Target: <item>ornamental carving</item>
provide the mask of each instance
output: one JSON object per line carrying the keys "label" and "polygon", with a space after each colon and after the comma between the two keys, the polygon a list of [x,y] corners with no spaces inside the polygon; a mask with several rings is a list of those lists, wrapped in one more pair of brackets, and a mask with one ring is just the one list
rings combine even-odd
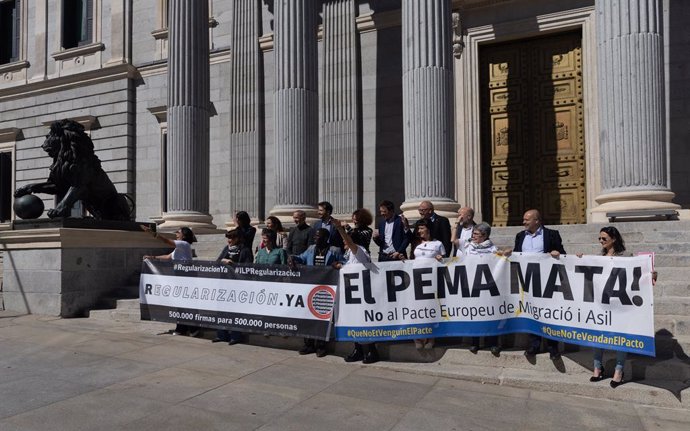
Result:
{"label": "ornamental carving", "polygon": [[500,129],[496,135],[495,142],[496,142],[496,146],[507,146],[508,144],[508,137],[509,129],[508,127],[504,127]]}
{"label": "ornamental carving", "polygon": [[558,122],[557,121],[555,131],[556,129],[556,139],[557,141],[564,140],[568,139],[568,127],[562,122]]}
{"label": "ornamental carving", "polygon": [[453,30],[452,39],[452,46],[453,54],[455,58],[460,59],[464,50],[465,45],[462,38],[462,28],[460,15],[457,11],[452,14],[452,26]]}

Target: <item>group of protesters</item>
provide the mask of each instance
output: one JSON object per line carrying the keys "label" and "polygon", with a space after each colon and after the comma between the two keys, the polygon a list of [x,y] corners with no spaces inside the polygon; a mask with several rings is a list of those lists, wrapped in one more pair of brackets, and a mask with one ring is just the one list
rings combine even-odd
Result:
{"label": "group of protesters", "polygon": [[[300,209],[293,213],[294,226],[287,232],[278,218],[270,216],[261,232],[261,241],[254,253],[252,249],[256,231],[247,212],[241,210],[235,214],[235,228],[226,233],[227,243],[216,260],[222,264],[254,263],[343,267],[349,264],[371,262],[370,244],[372,239],[378,247],[378,262],[412,259],[435,259],[440,261],[451,256],[494,254],[509,256],[512,252],[531,253],[547,253],[556,258],[565,253],[559,231],[544,227],[540,212],[534,208],[525,212],[523,218],[524,230],[518,233],[513,247],[500,249],[490,240],[491,226],[484,222],[475,224],[473,208],[467,207],[458,208],[457,217],[452,227],[448,218],[436,213],[431,201],[422,201],[418,208],[420,218],[412,225],[403,214],[396,214],[394,202],[383,200],[378,207],[381,218],[376,231],[372,230],[373,216],[369,210],[361,208],[353,212],[350,223],[333,218],[333,206],[327,201],[318,203],[318,219],[311,227],[307,222],[307,214]],[[192,259],[191,244],[196,240],[190,228],[181,228],[176,233],[176,241],[159,237],[175,249],[171,254],[160,256],[145,256],[144,258],[183,260]],[[601,254],[607,256],[621,256],[625,254],[625,244],[616,227],[606,227],[601,229],[598,239],[602,247]],[[355,343],[353,351],[344,358],[348,362],[374,363],[380,359],[375,343],[363,344]],[[327,355],[327,346],[324,340],[306,339],[299,353],[303,355],[314,353],[319,357]],[[244,342],[244,334],[236,331],[218,330],[212,342],[227,342],[231,345]],[[623,367],[626,352],[617,352],[615,369],[610,385],[615,388],[623,382]],[[602,363],[603,350],[595,349],[591,381],[596,382],[605,378]],[[531,357],[541,352],[542,338],[531,334],[525,356]],[[485,337],[484,346],[497,356],[501,353],[497,335]],[[546,344],[551,360],[558,360],[561,356],[557,341],[547,339]],[[434,338],[413,340],[417,349],[430,350],[434,348]],[[480,337],[472,337],[469,350],[474,354],[480,350]],[[194,328],[177,325],[175,333],[191,332]]]}

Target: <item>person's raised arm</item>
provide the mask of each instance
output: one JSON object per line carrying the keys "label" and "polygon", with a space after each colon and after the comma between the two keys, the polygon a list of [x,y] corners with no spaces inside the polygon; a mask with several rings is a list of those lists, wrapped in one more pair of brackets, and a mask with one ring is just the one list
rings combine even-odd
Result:
{"label": "person's raised arm", "polygon": [[357,253],[358,247],[354,242],[349,234],[345,230],[343,226],[341,221],[336,219],[332,219],[332,222],[343,239],[345,246],[353,253]]}
{"label": "person's raised arm", "polygon": [[144,232],[148,232],[152,234],[154,238],[158,238],[159,239],[168,245],[172,247],[175,247],[175,242],[172,240],[163,236],[159,235],[157,231],[152,231],[150,227],[146,225],[140,225],[140,227]]}

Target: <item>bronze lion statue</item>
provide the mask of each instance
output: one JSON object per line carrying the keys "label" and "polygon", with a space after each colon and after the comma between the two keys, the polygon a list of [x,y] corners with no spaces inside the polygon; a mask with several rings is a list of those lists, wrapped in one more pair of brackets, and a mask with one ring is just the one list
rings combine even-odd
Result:
{"label": "bronze lion statue", "polygon": [[119,193],[101,166],[101,162],[95,154],[93,142],[85,132],[83,125],[71,120],[62,120],[51,123],[50,131],[41,147],[53,160],[46,182],[29,184],[18,188],[14,195],[18,197],[34,193],[54,194],[58,203],[54,209],[48,210],[47,214],[49,218],[68,217],[74,204],[80,199],[93,218],[100,220],[131,220],[131,210],[127,196]]}

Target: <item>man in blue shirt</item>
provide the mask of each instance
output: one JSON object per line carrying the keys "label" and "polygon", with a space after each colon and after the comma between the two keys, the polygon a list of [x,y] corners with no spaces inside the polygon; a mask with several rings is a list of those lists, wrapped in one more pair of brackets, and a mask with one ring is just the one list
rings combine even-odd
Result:
{"label": "man in blue shirt", "polygon": [[[526,229],[518,233],[515,239],[514,252],[531,253],[549,253],[552,257],[557,258],[562,254],[566,254],[562,244],[562,240],[558,231],[544,227],[541,215],[539,211],[534,208],[525,212],[523,216],[523,225]],[[526,356],[533,356],[539,353],[541,344],[541,337],[534,335],[530,335],[530,344],[525,353]],[[553,360],[560,358],[560,354],[557,341],[548,339],[547,344],[550,357]]]}

